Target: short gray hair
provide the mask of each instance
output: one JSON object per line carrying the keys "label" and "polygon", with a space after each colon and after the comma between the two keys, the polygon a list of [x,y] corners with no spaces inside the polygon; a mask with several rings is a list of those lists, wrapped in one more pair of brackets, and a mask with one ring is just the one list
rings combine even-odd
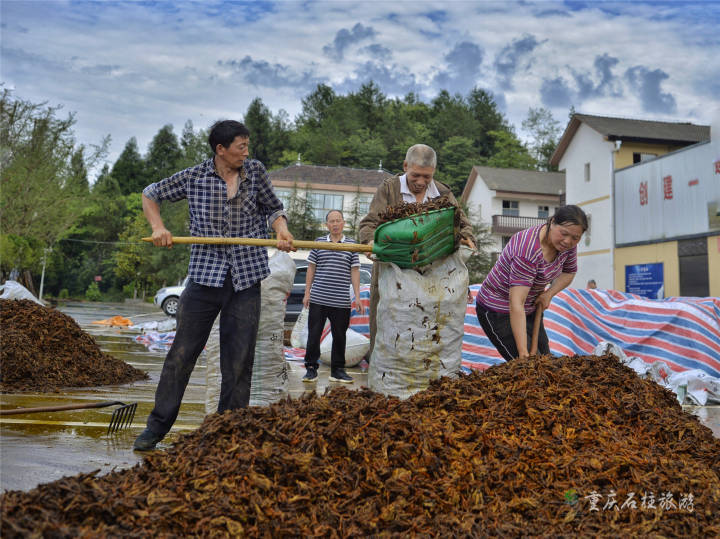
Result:
{"label": "short gray hair", "polygon": [[408,166],[413,165],[421,167],[429,167],[436,168],[437,160],[435,151],[431,147],[424,144],[416,144],[409,148],[406,154],[405,161],[407,162]]}

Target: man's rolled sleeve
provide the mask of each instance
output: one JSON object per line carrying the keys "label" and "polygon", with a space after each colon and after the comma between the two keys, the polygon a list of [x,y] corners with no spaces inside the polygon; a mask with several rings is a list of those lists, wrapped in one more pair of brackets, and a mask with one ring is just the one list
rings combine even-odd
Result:
{"label": "man's rolled sleeve", "polygon": [[173,202],[181,200],[186,198],[187,190],[186,182],[187,180],[185,171],[181,171],[169,177],[149,185],[143,190],[143,194],[149,199],[155,202],[168,201]]}
{"label": "man's rolled sleeve", "polygon": [[286,212],[282,209],[271,214],[268,218],[268,226],[271,227],[275,221],[276,220],[281,217],[285,218],[287,222],[289,222],[287,216]]}

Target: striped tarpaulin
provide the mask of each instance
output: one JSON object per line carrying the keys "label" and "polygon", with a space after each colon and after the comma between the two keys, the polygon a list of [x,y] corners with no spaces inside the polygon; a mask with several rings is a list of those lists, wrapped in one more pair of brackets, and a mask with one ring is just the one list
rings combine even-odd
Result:
{"label": "striped tarpaulin", "polygon": [[[678,297],[654,300],[610,290],[592,290],[566,289],[555,297],[545,315],[545,325],[552,353],[558,355],[590,355],[600,341],[616,343],[627,356],[637,356],[648,364],[661,360],[676,372],[699,368],[713,377],[720,378],[720,298],[700,298]],[[462,370],[478,369],[482,370],[504,361],[484,333],[478,322],[473,301],[467,304],[464,326],[465,332],[462,350]],[[367,336],[369,332],[367,312],[362,316],[352,311],[351,328]],[[367,305],[369,298],[369,288],[363,287],[360,292],[363,303]],[[481,285],[471,285],[473,299]]]}
{"label": "striped tarpaulin", "polygon": [[700,369],[712,376],[720,378],[720,298],[701,298],[677,297],[660,300],[651,300],[635,295],[622,293],[612,290],[584,290],[568,289],[556,295],[545,317],[545,327],[554,353],[565,355],[591,353],[598,341],[615,342],[627,356],[636,356],[648,364],[661,360],[676,372],[692,369]]}
{"label": "striped tarpaulin", "polygon": [[[711,376],[720,378],[720,298],[670,298],[663,300],[652,300],[611,290],[590,290],[566,289],[554,297],[545,315],[545,325],[552,353],[558,355],[592,354],[597,344],[602,341],[616,343],[627,356],[637,356],[648,364],[662,359],[674,371],[699,368]],[[463,368],[468,369],[483,369],[504,361],[487,338],[477,320],[474,304],[468,304],[465,320],[465,337],[463,347]],[[473,296],[481,285],[472,285]]]}

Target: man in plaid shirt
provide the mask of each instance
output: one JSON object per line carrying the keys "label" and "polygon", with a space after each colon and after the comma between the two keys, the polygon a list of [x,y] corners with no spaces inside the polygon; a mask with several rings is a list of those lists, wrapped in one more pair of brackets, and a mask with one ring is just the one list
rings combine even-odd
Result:
{"label": "man in plaid shirt", "polygon": [[[165,360],[155,396],[155,405],[147,420],[147,427],[134,442],[134,450],[151,450],[167,434],[176,419],[185,390],[197,359],[205,345],[216,317],[220,313],[220,358],[222,378],[218,412],[248,406],[260,307],[260,281],[270,274],[266,248],[257,246],[192,244],[188,275],[191,279],[181,296],[178,308],[176,336]],[[188,199],[191,236],[268,238],[268,224],[277,234],[279,250],[292,251],[292,240],[282,202],[276,197],[262,162],[248,159],[249,130],[239,122],[227,120],[214,123],[208,140],[214,152],[213,158],[150,185],[144,189],[142,199],[144,213],[151,227],[154,246],[172,247],[172,235],[165,227],[160,215],[160,202]]]}

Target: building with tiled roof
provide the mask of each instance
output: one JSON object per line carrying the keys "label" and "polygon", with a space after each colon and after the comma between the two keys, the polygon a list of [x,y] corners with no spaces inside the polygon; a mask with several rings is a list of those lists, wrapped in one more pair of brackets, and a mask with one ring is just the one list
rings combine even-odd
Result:
{"label": "building with tiled roof", "polygon": [[582,286],[590,279],[595,279],[599,288],[615,288],[614,250],[615,246],[613,177],[616,170],[638,163],[648,161],[710,138],[710,126],[688,123],[655,121],[580,114],[573,114],[549,163],[565,173],[567,203],[582,206],[590,220],[590,228],[578,247],[578,273],[573,286]]}
{"label": "building with tiled roof", "polygon": [[565,177],[564,173],[480,166],[474,166],[471,171],[461,197],[461,203],[467,205],[471,220],[476,223],[490,224],[491,234],[495,241],[495,245],[491,247],[494,257],[498,255],[509,239],[516,232],[544,222],[563,203],[565,190]]}
{"label": "building with tiled roof", "polygon": [[318,222],[324,222],[326,213],[333,208],[343,210],[347,222],[354,213],[361,217],[367,214],[372,197],[383,180],[394,175],[380,167],[374,170],[335,166],[304,165],[299,160],[296,164],[280,169],[270,171],[269,176],[278,197],[287,205],[294,189],[299,190],[303,195],[307,192],[310,198],[315,216]]}

